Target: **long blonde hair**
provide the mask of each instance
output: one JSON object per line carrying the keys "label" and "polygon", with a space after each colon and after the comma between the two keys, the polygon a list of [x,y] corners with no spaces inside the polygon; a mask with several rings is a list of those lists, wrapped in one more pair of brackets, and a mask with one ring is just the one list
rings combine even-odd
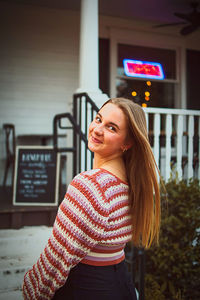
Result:
{"label": "long blonde hair", "polygon": [[124,113],[127,119],[128,127],[128,132],[127,141],[132,141],[132,147],[127,150],[123,155],[129,184],[129,195],[131,210],[133,230],[132,236],[133,242],[135,246],[141,246],[148,248],[154,242],[158,242],[160,225],[160,195],[158,179],[156,170],[158,170],[148,137],[145,114],[142,107],[130,100],[123,98],[114,98],[107,101],[103,106],[108,103],[112,103],[119,107]]}

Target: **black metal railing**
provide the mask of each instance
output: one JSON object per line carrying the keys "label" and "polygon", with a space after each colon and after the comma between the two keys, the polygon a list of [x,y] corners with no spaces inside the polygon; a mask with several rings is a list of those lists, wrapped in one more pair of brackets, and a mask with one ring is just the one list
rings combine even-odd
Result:
{"label": "black metal railing", "polygon": [[[81,131],[81,127],[77,124],[75,118],[69,113],[62,113],[64,114],[59,114],[55,115],[53,122],[53,138],[54,150],[57,152],[62,153],[71,152],[73,155],[73,167],[72,176],[74,177],[77,173],[77,162],[76,157],[77,159],[77,153],[79,156],[79,152],[78,154],[77,151],[76,143],[73,143],[73,145],[69,147],[59,147],[58,144],[59,135],[58,132],[59,129],[69,130],[73,129],[73,135],[75,132],[76,137],[79,137],[79,140],[84,142],[85,144],[86,149],[87,147],[87,139],[83,132]],[[67,119],[71,124],[71,126],[66,126],[62,124],[63,119]]]}
{"label": "black metal railing", "polygon": [[[73,114],[67,113],[59,114],[54,117],[53,126],[53,136],[54,148],[56,152],[71,152],[73,157],[73,171],[72,173],[73,177],[77,174],[88,169],[92,169],[93,159],[93,155],[88,148],[87,140],[89,125],[94,118],[99,109],[86,93],[82,93],[80,94],[75,94],[73,98]],[[136,286],[139,293],[139,300],[144,300],[144,285],[145,263],[145,256],[144,249],[139,249],[134,247],[129,244],[125,250],[126,256],[126,260],[134,282]],[[59,147],[58,142],[59,137],[58,130],[72,130],[73,140],[72,145],[68,147]],[[63,125],[62,121],[67,119],[70,126]]]}
{"label": "black metal railing", "polygon": [[[71,152],[73,159],[73,168],[72,175],[74,176],[79,173],[85,170],[92,168],[93,160],[93,154],[89,151],[87,138],[89,125],[98,111],[99,109],[86,93],[80,94],[75,94],[73,98],[73,110],[72,114],[68,113],[59,114],[55,115],[53,122],[53,140],[54,148],[56,152]],[[59,130],[72,130],[73,137],[73,141],[69,147],[58,147],[59,134]],[[70,126],[63,125],[65,119],[69,120]]]}
{"label": "black metal railing", "polygon": [[[73,115],[77,125],[80,127],[83,132],[83,133],[87,140],[88,134],[89,126],[99,109],[86,93],[82,93],[80,94],[75,94],[73,100]],[[77,162],[77,173],[89,169],[91,169],[93,164],[93,153],[92,153],[88,150],[87,145],[83,140],[79,139],[79,137],[75,131],[74,132],[74,146],[75,146],[77,150],[77,154],[76,158]]]}

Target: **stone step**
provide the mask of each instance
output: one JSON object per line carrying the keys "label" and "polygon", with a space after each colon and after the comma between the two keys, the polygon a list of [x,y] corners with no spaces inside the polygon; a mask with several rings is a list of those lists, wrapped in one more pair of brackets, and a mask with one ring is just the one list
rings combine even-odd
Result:
{"label": "stone step", "polygon": [[[47,242],[53,228],[42,226],[37,227],[30,227],[24,228],[17,230],[0,230],[0,295],[9,291],[15,291],[21,289],[22,284],[24,275],[27,270],[35,263]],[[7,296],[6,299],[10,300]]]}
{"label": "stone step", "polygon": [[14,290],[10,291],[5,291],[1,293],[0,294],[0,300],[23,300],[23,298],[21,290]]}
{"label": "stone step", "polygon": [[13,290],[20,289],[22,285],[23,279],[25,274],[36,261],[31,257],[29,256],[24,257],[22,256],[20,257],[14,257],[10,258],[6,257],[1,257],[0,264],[0,293],[7,290]]}
{"label": "stone step", "polygon": [[11,230],[0,230],[0,257],[4,257],[6,256],[10,257],[14,256],[14,257],[18,256],[29,255],[30,254],[35,257],[40,254],[41,251],[44,247],[51,233],[52,229],[52,227],[40,226],[36,226],[32,227],[25,227],[21,229]]}
{"label": "stone step", "polygon": [[24,267],[17,268],[13,267],[14,268],[8,268],[0,271],[0,293],[7,291],[14,290],[19,290],[22,286],[24,276],[26,272],[29,268],[27,267],[22,268]]}
{"label": "stone step", "polygon": [[30,256],[23,256],[19,257],[18,256],[14,257],[1,257],[0,262],[0,274],[2,270],[6,270],[13,269],[13,268],[18,269],[26,266],[30,266],[36,261]]}

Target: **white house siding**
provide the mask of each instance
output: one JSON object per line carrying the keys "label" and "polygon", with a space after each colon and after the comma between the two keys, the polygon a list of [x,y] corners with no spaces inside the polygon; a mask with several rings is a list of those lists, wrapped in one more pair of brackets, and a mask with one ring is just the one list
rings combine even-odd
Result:
{"label": "white house siding", "polygon": [[78,87],[79,39],[79,28],[80,20],[79,13],[73,11],[49,9],[35,6],[7,4],[4,2],[0,2],[0,79],[0,176],[1,182],[4,169],[5,153],[5,143],[2,128],[2,123],[11,123],[15,124],[16,134],[29,134],[52,133],[52,121],[55,114],[64,112],[71,111],[72,95]]}

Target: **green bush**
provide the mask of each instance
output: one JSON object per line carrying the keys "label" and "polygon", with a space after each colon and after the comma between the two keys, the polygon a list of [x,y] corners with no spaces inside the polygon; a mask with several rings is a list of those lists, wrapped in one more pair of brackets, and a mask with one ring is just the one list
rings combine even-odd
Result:
{"label": "green bush", "polygon": [[[164,209],[162,213],[162,217],[160,237],[160,241],[159,246],[155,246],[146,251],[146,264],[145,287],[145,300],[176,300],[200,300],[200,186],[198,180],[191,180],[188,184],[184,181],[177,182],[173,180],[166,184],[167,196],[167,205],[164,205]],[[166,197],[163,193],[162,200],[166,203]]]}

